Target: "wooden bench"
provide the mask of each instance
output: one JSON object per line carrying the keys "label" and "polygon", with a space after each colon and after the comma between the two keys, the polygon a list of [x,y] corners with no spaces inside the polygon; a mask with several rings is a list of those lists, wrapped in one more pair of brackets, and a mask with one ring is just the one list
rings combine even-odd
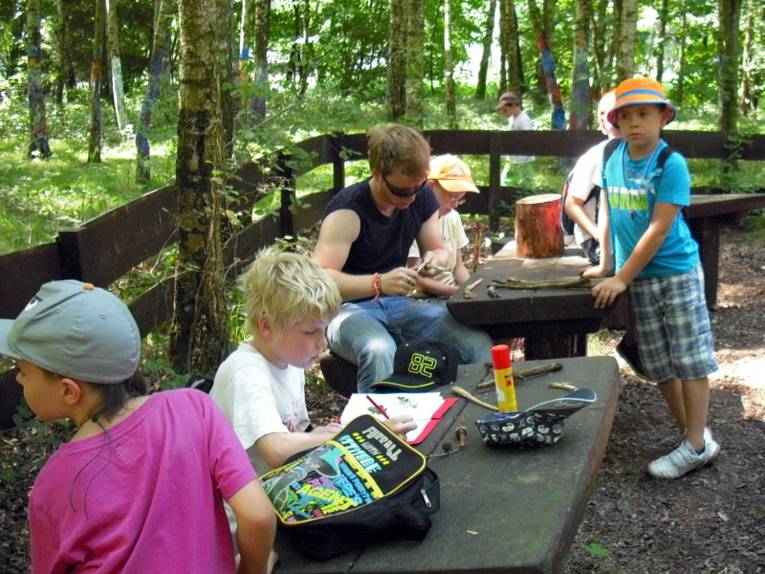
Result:
{"label": "wooden bench", "polygon": [[[326,562],[307,560],[277,536],[276,548],[280,558],[274,574],[385,574],[488,573],[556,573],[562,571],[562,565],[586,507],[606,448],[618,398],[620,379],[616,360],[606,357],[560,359],[563,368],[560,372],[527,380],[517,385],[517,395],[521,407],[528,407],[540,401],[566,394],[548,386],[551,381],[565,381],[595,390],[598,396],[597,402],[566,420],[563,440],[552,447],[523,449],[491,448],[483,444],[474,423],[486,410],[461,399],[419,448],[425,454],[442,452],[441,444],[447,439],[455,445],[454,430],[463,425],[468,431],[466,447],[450,456],[431,458],[428,465],[440,476],[441,510],[433,516],[433,526],[423,542],[379,541]],[[486,373],[482,365],[460,366],[457,384],[473,392]],[[539,362],[513,365],[517,369],[538,365]],[[495,402],[491,394],[482,394],[484,400]]]}

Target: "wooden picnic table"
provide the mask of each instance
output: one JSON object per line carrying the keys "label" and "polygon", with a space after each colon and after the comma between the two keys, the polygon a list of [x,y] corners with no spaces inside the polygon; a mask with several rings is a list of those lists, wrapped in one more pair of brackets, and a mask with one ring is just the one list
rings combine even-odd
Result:
{"label": "wooden picnic table", "polygon": [[[448,438],[455,446],[454,430],[461,425],[468,429],[467,447],[448,456],[429,459],[429,466],[440,476],[441,508],[433,517],[433,526],[424,541],[380,541],[325,562],[309,561],[278,537],[276,546],[280,559],[274,574],[312,574],[507,573],[561,573],[562,565],[589,499],[605,450],[617,403],[620,381],[616,360],[608,357],[584,357],[558,360],[564,368],[559,372],[529,379],[517,384],[519,407],[525,408],[543,400],[561,396],[567,392],[549,388],[549,382],[563,381],[595,390],[598,401],[566,419],[563,439],[556,445],[540,448],[492,448],[483,444],[474,423],[487,410],[461,399],[419,448],[425,454],[442,452],[441,443]],[[460,366],[457,384],[473,392],[486,373],[484,365]],[[492,390],[477,396],[488,402],[496,403]],[[539,365],[541,361],[514,364],[516,370]]]}
{"label": "wooden picnic table", "polygon": [[591,290],[593,283],[577,287],[529,289],[496,289],[497,298],[490,297],[489,288],[493,281],[511,276],[526,280],[557,280],[576,277],[590,264],[578,248],[566,248],[563,256],[538,259],[519,259],[515,257],[514,242],[510,242],[491,259],[481,266],[469,279],[466,286],[481,278],[481,282],[472,292],[474,298],[466,298],[464,288],[448,300],[447,307],[454,318],[464,324],[485,330],[494,340],[525,337],[525,359],[546,359],[556,357],[586,356],[586,335],[598,330],[604,317],[608,314],[609,309],[595,309]]}
{"label": "wooden picnic table", "polygon": [[684,211],[692,234],[699,245],[701,258],[705,279],[705,292],[707,303],[710,308],[716,308],[719,271],[719,236],[721,224],[736,222],[750,210],[757,209],[765,207],[765,192],[754,194],[700,194],[691,196],[691,203]]}

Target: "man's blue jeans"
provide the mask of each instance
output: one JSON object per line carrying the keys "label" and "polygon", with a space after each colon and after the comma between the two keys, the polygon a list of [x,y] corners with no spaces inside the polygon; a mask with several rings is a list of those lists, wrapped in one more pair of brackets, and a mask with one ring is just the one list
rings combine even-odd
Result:
{"label": "man's blue jeans", "polygon": [[353,303],[344,303],[339,313],[327,328],[327,338],[330,349],[339,356],[358,366],[357,388],[359,392],[368,392],[374,382],[384,379],[392,373],[395,352],[398,344],[417,339],[424,339],[450,343],[458,349],[461,363],[490,362],[491,339],[486,333],[468,327],[455,320],[444,306],[401,296],[385,296],[380,298]]}

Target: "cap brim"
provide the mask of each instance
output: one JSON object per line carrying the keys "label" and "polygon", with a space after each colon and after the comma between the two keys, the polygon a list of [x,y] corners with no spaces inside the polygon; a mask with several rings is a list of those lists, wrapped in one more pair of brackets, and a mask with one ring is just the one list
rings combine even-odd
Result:
{"label": "cap brim", "polygon": [[409,392],[417,392],[430,390],[442,385],[434,380],[425,380],[421,377],[412,377],[402,374],[392,374],[384,380],[373,383],[373,389],[377,391],[381,390],[378,386],[390,391]]}
{"label": "cap brim", "polygon": [[614,107],[608,112],[607,117],[608,121],[614,126],[618,127],[618,111],[625,107],[635,105],[662,105],[671,111],[671,116],[668,120],[665,125],[668,124],[674,120],[676,116],[676,108],[668,101],[656,99],[635,97],[630,97],[619,103],[619,105]]}
{"label": "cap brim", "polygon": [[436,179],[441,187],[448,192],[457,193],[462,193],[466,192],[475,193],[479,193],[479,190],[473,182],[462,179]]}
{"label": "cap brim", "polygon": [[4,319],[0,319],[0,355],[4,355],[16,359],[21,358],[13,351],[12,351],[8,343],[8,339],[10,332],[15,320]]}

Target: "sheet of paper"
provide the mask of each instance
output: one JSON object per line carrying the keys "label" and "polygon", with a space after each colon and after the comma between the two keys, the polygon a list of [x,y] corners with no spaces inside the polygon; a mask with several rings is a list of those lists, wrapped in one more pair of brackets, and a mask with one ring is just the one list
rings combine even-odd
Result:
{"label": "sheet of paper", "polygon": [[444,399],[439,392],[427,392],[423,393],[356,393],[352,394],[340,418],[341,424],[345,424],[363,414],[370,414],[381,420],[385,418],[375,407],[367,397],[383,408],[389,417],[407,414],[412,416],[418,427],[406,434],[407,443],[414,444],[421,442],[434,425],[430,423],[437,421],[453,402],[449,399]]}

